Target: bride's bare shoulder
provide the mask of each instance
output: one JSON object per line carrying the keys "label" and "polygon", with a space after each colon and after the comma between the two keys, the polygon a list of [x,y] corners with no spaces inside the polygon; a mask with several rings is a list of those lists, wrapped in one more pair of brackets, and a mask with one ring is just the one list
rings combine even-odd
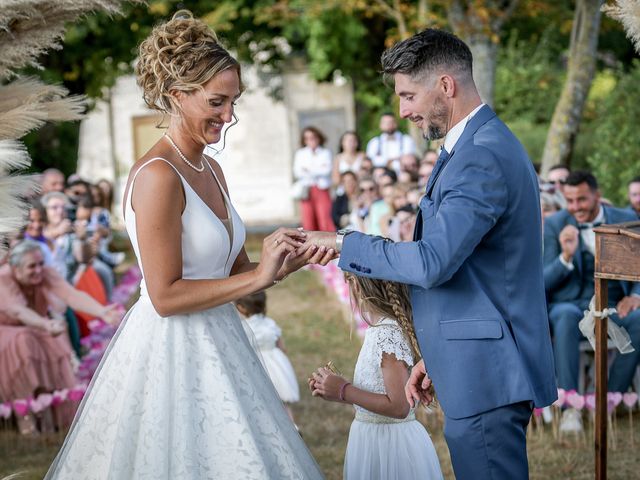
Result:
{"label": "bride's bare shoulder", "polygon": [[139,203],[139,199],[154,199],[154,202],[158,202],[167,197],[173,197],[174,193],[180,192],[182,188],[180,179],[177,172],[168,159],[168,155],[164,152],[160,152],[152,150],[136,161],[130,170],[125,191],[125,198],[127,198],[129,190],[132,188],[132,183],[135,178],[135,185],[132,196],[132,204]]}

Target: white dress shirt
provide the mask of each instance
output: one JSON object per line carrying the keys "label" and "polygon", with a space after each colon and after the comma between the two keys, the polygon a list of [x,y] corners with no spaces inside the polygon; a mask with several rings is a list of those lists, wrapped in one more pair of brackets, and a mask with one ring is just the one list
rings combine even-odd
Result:
{"label": "white dress shirt", "polygon": [[468,116],[461,120],[449,130],[445,137],[444,146],[445,150],[450,154],[451,154],[457,142],[461,136],[468,122],[468,121],[486,104],[482,103],[472,111]]}
{"label": "white dress shirt", "polygon": [[[387,167],[390,159],[399,159],[403,154],[416,154],[416,148],[415,143],[411,137],[399,131],[397,131],[392,134],[383,133],[380,135],[372,138],[368,143],[366,149],[366,154],[372,161],[374,167]],[[396,169],[396,164],[390,167]],[[399,161],[394,163],[399,165]]]}
{"label": "white dress shirt", "polygon": [[296,151],[294,159],[293,172],[295,179],[302,182],[309,187],[315,186],[320,189],[325,190],[331,186],[332,158],[331,152],[326,148],[320,146],[313,150],[308,147],[301,148]]}

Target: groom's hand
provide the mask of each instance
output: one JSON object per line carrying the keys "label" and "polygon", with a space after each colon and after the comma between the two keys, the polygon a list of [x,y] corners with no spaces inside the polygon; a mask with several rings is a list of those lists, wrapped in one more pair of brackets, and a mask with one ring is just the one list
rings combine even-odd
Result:
{"label": "groom's hand", "polygon": [[315,264],[325,265],[339,256],[336,246],[336,232],[310,231],[305,231],[306,234],[305,243],[297,249],[297,254],[300,255],[307,251],[310,248],[317,247],[318,253],[322,252],[321,256],[316,254],[308,263],[317,263]]}
{"label": "groom's hand", "polygon": [[416,400],[425,404],[428,405],[433,401],[433,390],[431,389],[432,383],[426,371],[424,360],[420,360],[412,369],[410,377],[405,386],[405,395],[409,404],[413,409],[416,405]]}

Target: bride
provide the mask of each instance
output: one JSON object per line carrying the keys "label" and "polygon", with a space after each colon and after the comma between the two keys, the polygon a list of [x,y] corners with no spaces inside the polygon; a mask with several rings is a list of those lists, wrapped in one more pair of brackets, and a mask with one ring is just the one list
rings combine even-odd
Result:
{"label": "bride", "polygon": [[125,196],[125,223],[143,274],[140,297],[119,328],[95,376],[68,435],[46,478],[51,479],[295,479],[317,479],[323,475],[296,431],[246,337],[232,301],[268,287],[307,263],[326,263],[334,252],[320,249],[296,250],[306,235],[299,230],[282,228],[265,238],[259,264],[251,263],[244,249],[245,229],[230,201],[221,167],[202,153],[206,145],[218,142],[224,125],[234,120],[234,105],[242,90],[240,67],[205,24],[183,11],[155,29],[141,45],[137,74],[147,105],[170,116],[167,132],[131,170]]}

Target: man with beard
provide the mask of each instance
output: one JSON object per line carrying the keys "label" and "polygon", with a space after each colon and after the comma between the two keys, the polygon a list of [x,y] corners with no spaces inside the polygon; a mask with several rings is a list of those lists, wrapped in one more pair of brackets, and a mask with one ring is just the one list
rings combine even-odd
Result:
{"label": "man with beard", "polygon": [[414,407],[417,399],[428,403],[432,400],[431,381],[446,418],[444,431],[457,479],[527,479],[526,430],[533,408],[551,404],[557,396],[543,282],[541,218],[537,175],[521,144],[489,106],[482,103],[472,77],[472,55],[467,45],[450,33],[430,28],[388,49],[382,57],[383,72],[395,82],[395,92],[400,97],[400,114],[418,126],[427,140],[444,139],[444,146],[427,184],[412,242],[390,242],[356,232],[309,233],[307,242],[340,252],[340,268],[361,276],[410,283],[415,331],[423,358],[413,369],[406,388],[408,402]]}
{"label": "man with beard", "polygon": [[398,173],[400,169],[400,158],[404,155],[416,153],[416,147],[412,137],[397,130],[398,126],[395,116],[391,113],[385,113],[381,116],[379,125],[382,133],[378,136],[374,137],[367,143],[366,152],[367,156],[372,160],[374,167],[381,167],[392,168]]}
{"label": "man with beard", "polygon": [[[594,294],[595,233],[592,228],[602,223],[621,223],[635,220],[634,213],[602,204],[596,178],[590,172],[576,171],[569,174],[564,184],[563,193],[567,203],[567,208],[546,218],[544,226],[544,277],[549,303],[549,317],[552,329],[558,386],[566,390],[577,390],[579,371],[579,343],[582,338],[578,325]],[[626,392],[634,376],[640,355],[640,293],[640,284],[613,280],[608,282],[608,298],[611,307],[617,307],[618,314],[609,318],[627,330],[636,351],[625,355],[618,355],[610,369],[608,391]],[[580,413],[572,409],[565,409],[559,428],[563,431],[580,431],[582,427]]]}

